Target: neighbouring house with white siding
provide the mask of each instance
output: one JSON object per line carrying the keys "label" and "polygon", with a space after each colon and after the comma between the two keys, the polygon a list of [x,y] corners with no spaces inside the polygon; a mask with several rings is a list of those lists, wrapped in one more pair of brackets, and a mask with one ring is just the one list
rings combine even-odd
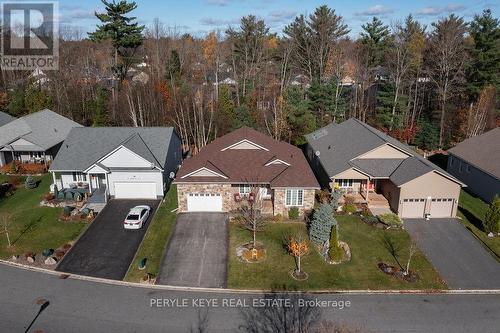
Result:
{"label": "neighbouring house with white siding", "polygon": [[58,190],[73,189],[78,189],[91,194],[91,198],[98,195],[106,201],[108,197],[123,199],[153,199],[162,198],[172,177],[172,173],[176,172],[182,161],[182,154],[181,141],[176,131],[169,127],[149,127],[145,128],[119,127],[109,127],[89,128],[74,128],[64,142],[57,157],[49,169],[53,176],[53,186],[56,185]]}
{"label": "neighbouring house with white siding", "polygon": [[66,138],[71,129],[82,126],[74,121],[45,108],[44,110],[11,120],[0,126],[0,167],[14,161],[25,163],[36,163],[45,164],[49,163],[54,159],[58,152],[61,144]]}

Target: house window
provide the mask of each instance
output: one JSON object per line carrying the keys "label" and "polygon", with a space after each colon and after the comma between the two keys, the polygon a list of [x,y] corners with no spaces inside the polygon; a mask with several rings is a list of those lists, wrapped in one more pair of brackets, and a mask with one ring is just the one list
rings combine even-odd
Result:
{"label": "house window", "polygon": [[246,184],[243,184],[239,185],[239,193],[243,195],[248,194],[251,192],[250,185]]}
{"label": "house window", "polygon": [[340,188],[349,188],[353,186],[353,179],[338,179],[337,182]]}
{"label": "house window", "polygon": [[301,189],[287,189],[286,192],[285,198],[285,202],[286,206],[302,206],[303,204],[303,190]]}

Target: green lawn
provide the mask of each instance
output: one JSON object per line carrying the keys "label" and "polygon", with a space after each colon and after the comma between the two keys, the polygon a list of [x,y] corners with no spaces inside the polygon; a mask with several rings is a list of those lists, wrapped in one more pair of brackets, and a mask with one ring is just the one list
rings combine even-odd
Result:
{"label": "green lawn", "polygon": [[420,281],[413,283],[405,282],[387,275],[378,269],[377,264],[382,261],[393,265],[397,265],[383,244],[382,238],[384,234],[388,234],[394,239],[395,243],[402,247],[400,260],[402,264],[407,257],[410,239],[408,234],[403,230],[380,230],[363,223],[355,216],[338,216],[340,238],[349,244],[352,254],[352,261],[338,265],[330,265],[325,263],[316,250],[312,249],[309,255],[303,258],[302,262],[303,270],[309,274],[308,280],[300,282],[296,281],[290,277],[289,271],[295,268],[294,258],[287,253],[282,241],[284,235],[293,232],[306,232],[306,226],[301,223],[288,224],[284,223],[271,223],[258,236],[258,240],[263,242],[267,250],[267,257],[265,261],[257,264],[246,264],[239,261],[235,254],[235,247],[251,240],[251,234],[247,231],[234,224],[230,224],[230,248],[228,274],[228,288],[307,290],[323,289],[446,289],[446,286],[432,266],[419,251],[414,257],[411,268],[420,275]]}
{"label": "green lawn", "polygon": [[[131,266],[124,279],[131,282],[138,282],[144,276],[146,272],[157,276],[159,271],[162,257],[168,241],[173,231],[176,219],[176,213],[171,211],[177,208],[177,190],[175,185],[172,185],[166,195],[165,200],[161,205],[151,223]],[[147,258],[146,270],[141,271],[138,268],[138,264],[142,258]]]}
{"label": "green lawn", "polygon": [[[0,215],[5,214],[12,214],[12,219],[9,228],[9,233],[12,244],[9,248],[5,233],[0,234],[0,258],[6,259],[15,254],[21,255],[27,252],[41,253],[42,250],[48,248],[56,248],[71,240],[77,238],[87,224],[83,222],[59,222],[58,218],[62,211],[62,208],[39,207],[39,203],[42,199],[44,193],[47,193],[52,179],[50,173],[40,177],[35,177],[36,181],[41,181],[36,189],[28,190],[21,184],[12,196],[0,199]],[[8,180],[4,175],[0,180]]]}
{"label": "green lawn", "polygon": [[488,208],[488,204],[487,204],[479,198],[472,195],[463,190],[460,193],[458,215],[462,218],[461,221],[467,229],[471,231],[480,241],[485,248],[496,254],[498,260],[500,256],[500,237],[489,238],[483,230],[482,221]]}

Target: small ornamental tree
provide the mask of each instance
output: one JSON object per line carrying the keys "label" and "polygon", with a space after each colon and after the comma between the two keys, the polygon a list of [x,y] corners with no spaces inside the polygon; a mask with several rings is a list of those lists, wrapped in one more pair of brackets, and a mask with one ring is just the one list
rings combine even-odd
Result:
{"label": "small ornamental tree", "polygon": [[25,188],[28,189],[34,189],[36,187],[36,183],[32,176],[28,176],[25,181]]}
{"label": "small ornamental tree", "polygon": [[330,234],[333,226],[337,224],[337,222],[333,216],[332,211],[331,205],[325,203],[320,205],[318,209],[314,213],[309,230],[309,235],[312,242],[319,245],[323,244],[330,238]]}
{"label": "small ornamental tree", "polygon": [[489,233],[489,232],[496,233],[500,232],[500,198],[496,195],[490,204],[485,216],[483,223],[484,230]]}
{"label": "small ornamental tree", "polygon": [[287,243],[287,247],[289,252],[296,258],[297,268],[294,273],[294,277],[299,277],[303,276],[301,269],[301,258],[309,253],[309,242],[304,235],[300,234],[296,234],[298,235],[293,235],[288,238]]}

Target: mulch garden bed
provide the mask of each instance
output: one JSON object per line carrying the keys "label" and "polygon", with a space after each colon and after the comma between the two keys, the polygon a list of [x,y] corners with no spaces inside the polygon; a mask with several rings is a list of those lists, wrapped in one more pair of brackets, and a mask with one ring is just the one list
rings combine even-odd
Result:
{"label": "mulch garden bed", "polygon": [[264,261],[266,258],[266,250],[261,242],[257,242],[255,248],[253,246],[253,242],[241,245],[236,248],[236,254],[240,261],[247,263],[258,263]]}
{"label": "mulch garden bed", "polygon": [[379,269],[386,274],[391,275],[405,281],[410,282],[414,282],[418,281],[419,277],[418,274],[410,270],[409,270],[408,274],[405,275],[403,271],[400,268],[386,264],[387,263],[380,262],[378,265]]}

